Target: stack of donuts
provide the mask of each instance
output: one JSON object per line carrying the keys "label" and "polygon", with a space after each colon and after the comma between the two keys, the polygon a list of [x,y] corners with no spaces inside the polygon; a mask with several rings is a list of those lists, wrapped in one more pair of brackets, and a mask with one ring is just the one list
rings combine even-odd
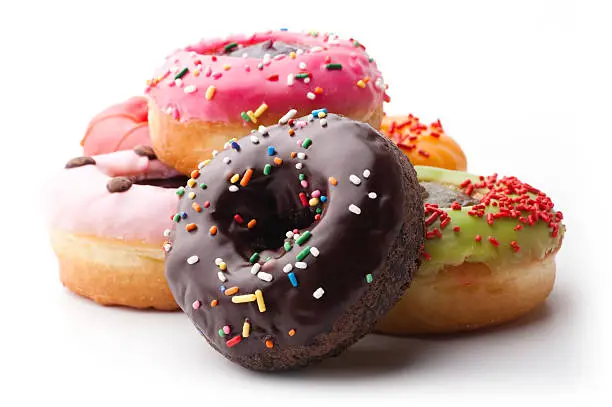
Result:
{"label": "stack of donuts", "polygon": [[251,369],[270,371],[301,367],[338,354],[369,332],[400,335],[453,333],[501,324],[525,315],[543,302],[553,288],[556,256],[564,236],[563,215],[544,192],[512,176],[469,174],[465,154],[438,121],[425,125],[415,115],[393,116],[383,114],[383,104],[390,101],[383,76],[361,42],[322,32],[294,33],[282,30],[203,41],[172,53],[146,83],[144,94],[112,106],[93,117],[82,141],[83,156],[71,159],[46,185],[51,201],[45,206],[52,246],[58,258],[61,282],[71,291],[105,305],[184,311],[207,342],[226,358]]}

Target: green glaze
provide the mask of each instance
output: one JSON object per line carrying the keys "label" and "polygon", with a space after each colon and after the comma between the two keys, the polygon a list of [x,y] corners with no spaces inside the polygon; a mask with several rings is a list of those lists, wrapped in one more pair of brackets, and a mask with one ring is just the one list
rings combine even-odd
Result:
{"label": "green glaze", "polygon": [[[494,206],[486,206],[484,218],[468,215],[472,207],[467,205],[460,210],[454,210],[450,208],[440,208],[449,214],[451,221],[445,228],[441,230],[442,238],[425,240],[425,252],[431,256],[431,260],[424,260],[418,273],[426,273],[435,272],[447,265],[459,265],[465,262],[484,263],[492,267],[497,267],[519,263],[542,258],[559,247],[565,230],[564,226],[560,225],[558,234],[556,238],[552,237],[550,228],[544,221],[538,221],[532,226],[522,223],[522,230],[514,231],[515,226],[520,223],[518,219],[504,218],[496,219],[491,226],[486,222],[486,213],[498,213],[498,208]],[[479,182],[479,177],[468,173],[424,166],[415,166],[419,181],[439,183],[445,185],[458,187],[464,181],[469,178],[474,183]],[[428,232],[436,227],[440,230],[440,223],[438,219],[428,227]],[[515,252],[509,244],[515,240],[520,247],[519,251]],[[495,237],[499,243],[498,248],[489,242],[489,236]],[[483,238],[479,243],[475,239],[477,234]],[[458,233],[452,229],[457,226],[461,229]],[[485,194],[488,190],[476,190]]]}

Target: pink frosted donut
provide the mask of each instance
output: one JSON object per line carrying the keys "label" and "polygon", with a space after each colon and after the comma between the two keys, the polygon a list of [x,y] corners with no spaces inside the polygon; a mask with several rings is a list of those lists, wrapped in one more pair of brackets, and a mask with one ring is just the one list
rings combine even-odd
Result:
{"label": "pink frosted donut", "polygon": [[387,100],[385,83],[374,61],[365,52],[365,48],[358,41],[339,39],[336,35],[312,33],[302,34],[283,31],[269,31],[248,36],[236,35],[224,39],[206,40],[173,53],[147,85],[146,92],[150,99],[149,120],[153,145],[161,160],[187,174],[216,149],[220,150],[228,139],[241,137],[251,129],[274,124],[292,108],[297,117],[306,115],[321,107],[363,122],[367,122],[377,129],[380,125],[383,101]]}
{"label": "pink frosted donut", "polygon": [[44,205],[53,248],[59,260],[60,276],[62,283],[71,290],[102,304],[171,310],[176,309],[176,304],[167,286],[164,275],[163,258],[164,231],[171,226],[177,203],[176,188],[185,184],[187,178],[166,166],[156,159],[151,148],[142,146],[133,150],[116,152],[104,155],[79,157],[69,161],[65,168],[53,177],[46,187],[46,196],[50,198],[48,204]]}
{"label": "pink frosted donut", "polygon": [[107,108],[95,116],[89,124],[85,135],[81,142],[85,155],[96,155],[110,153],[115,151],[128,150],[140,145],[151,145],[147,117],[148,113],[147,98],[140,96],[130,98],[130,99],[122,103],[113,105]]}

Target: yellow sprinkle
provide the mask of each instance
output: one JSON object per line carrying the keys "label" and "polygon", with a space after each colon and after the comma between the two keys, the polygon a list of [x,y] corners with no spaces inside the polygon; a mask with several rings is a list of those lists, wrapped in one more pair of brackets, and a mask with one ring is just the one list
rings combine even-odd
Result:
{"label": "yellow sprinkle", "polygon": [[220,262],[218,266],[222,271],[225,271],[227,268],[227,266],[225,262]]}
{"label": "yellow sprinkle", "polygon": [[230,182],[233,184],[235,184],[240,179],[240,175],[236,173],[237,174],[235,174],[230,178]]}
{"label": "yellow sprinkle", "polygon": [[268,106],[267,104],[263,103],[255,110],[254,115],[257,119],[258,118],[267,110]]}
{"label": "yellow sprinkle", "polygon": [[189,187],[193,187],[196,183],[196,180],[192,178],[188,180],[187,184]]}
{"label": "yellow sprinkle", "polygon": [[309,201],[309,205],[312,207],[314,207],[318,205],[319,203],[319,199],[317,198],[311,198]]}
{"label": "yellow sprinkle", "polygon": [[266,310],[265,302],[264,301],[262,291],[258,289],[258,290],[255,291],[255,294],[257,302],[258,307],[260,312],[265,312]]}
{"label": "yellow sprinkle", "polygon": [[247,337],[249,336],[250,332],[250,324],[248,320],[245,320],[243,326],[242,332],[242,336],[246,338]]}
{"label": "yellow sprinkle", "polygon": [[256,224],[256,219],[251,219],[253,220],[249,221],[247,225],[249,229],[253,228]]}
{"label": "yellow sprinkle", "polygon": [[223,67],[224,71],[225,69],[226,71],[231,69],[231,65],[229,64],[225,64]]}
{"label": "yellow sprinkle", "polygon": [[198,77],[200,75],[200,71],[196,69],[191,73],[196,77]]}
{"label": "yellow sprinkle", "polygon": [[208,159],[206,160],[201,163],[202,167],[203,167],[209,164],[211,161],[212,160]]}
{"label": "yellow sprinkle", "polygon": [[320,111],[320,113],[319,111],[317,115],[318,117],[319,118],[324,118],[326,117],[326,113],[322,111]]}
{"label": "yellow sprinkle", "polygon": [[214,97],[216,90],[215,86],[211,85],[207,88],[207,90],[205,96],[207,100],[210,100]]}
{"label": "yellow sprinkle", "polygon": [[235,303],[244,303],[253,302],[257,300],[256,295],[254,294],[248,294],[244,295],[239,295],[232,297],[232,302]]}
{"label": "yellow sprinkle", "polygon": [[149,79],[147,79],[145,83],[146,83],[147,87],[149,84],[150,86],[152,81]]}
{"label": "yellow sprinkle", "polygon": [[247,115],[253,124],[255,124],[257,123],[257,119],[253,111],[250,110],[246,112]]}
{"label": "yellow sprinkle", "polygon": [[359,80],[356,84],[357,86],[361,88],[365,88],[366,85],[364,81],[363,80]]}
{"label": "yellow sprinkle", "polygon": [[188,198],[190,199],[194,199],[196,196],[197,195],[193,192],[191,192],[188,194]]}
{"label": "yellow sprinkle", "polygon": [[295,59],[296,57],[296,53],[292,51],[292,52],[289,53],[289,55],[291,59]]}

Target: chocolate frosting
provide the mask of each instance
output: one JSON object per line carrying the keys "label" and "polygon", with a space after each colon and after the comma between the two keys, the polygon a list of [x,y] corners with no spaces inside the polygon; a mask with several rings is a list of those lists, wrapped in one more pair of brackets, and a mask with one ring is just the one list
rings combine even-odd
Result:
{"label": "chocolate frosting", "polygon": [[92,157],[88,156],[80,156],[82,157],[77,157],[70,160],[65,164],[65,168],[67,169],[76,168],[86,165],[95,165],[96,163],[94,159]]}
{"label": "chocolate frosting", "polygon": [[267,41],[244,47],[236,47],[223,54],[231,56],[240,57],[246,54],[248,58],[263,58],[265,54],[269,54],[271,58],[280,55],[287,55],[300,49],[307,49],[309,48],[303,45],[299,46],[295,44],[290,44],[280,41],[267,40]]}
{"label": "chocolate frosting", "polygon": [[150,160],[154,160],[158,158],[155,152],[151,146],[141,145],[138,146],[136,146],[133,150],[137,155],[142,156],[148,157]]}
{"label": "chocolate frosting", "polygon": [[[317,342],[317,335],[330,332],[338,318],[364,296],[370,301],[365,306],[369,316],[378,312],[377,304],[390,300],[371,293],[396,241],[398,235],[403,234],[407,200],[413,200],[419,219],[412,240],[402,241],[401,256],[413,250],[417,259],[422,241],[422,203],[418,198],[418,183],[397,162],[402,159],[413,174],[412,168],[398,149],[397,158],[389,151],[397,149],[369,125],[329,114],[326,119],[304,118],[255,133],[234,143],[192,176],[197,177],[183,190],[175,225],[169,239],[171,245],[166,260],[166,275],[174,297],[198,329],[216,349],[230,359],[247,357],[293,346],[307,346]],[[408,264],[399,262],[393,270],[401,276],[396,288],[398,299],[409,280]],[[260,289],[266,309],[262,313],[258,302],[233,303],[232,297],[247,298]],[[319,204],[304,206],[299,194],[304,193],[307,201],[318,195],[315,191],[320,191]],[[287,237],[285,232],[297,229],[300,236],[311,235],[306,242]],[[298,287],[293,285],[285,268],[291,266]],[[298,268],[298,258],[304,250],[306,268]],[[241,184],[249,168],[254,172],[245,187]],[[248,337],[242,335],[246,319],[251,327]],[[261,276],[252,274],[254,263],[260,270]],[[284,244],[290,241],[292,248],[285,252]],[[254,218],[257,223],[249,229],[248,223]],[[320,220],[315,220],[321,208]]]}

